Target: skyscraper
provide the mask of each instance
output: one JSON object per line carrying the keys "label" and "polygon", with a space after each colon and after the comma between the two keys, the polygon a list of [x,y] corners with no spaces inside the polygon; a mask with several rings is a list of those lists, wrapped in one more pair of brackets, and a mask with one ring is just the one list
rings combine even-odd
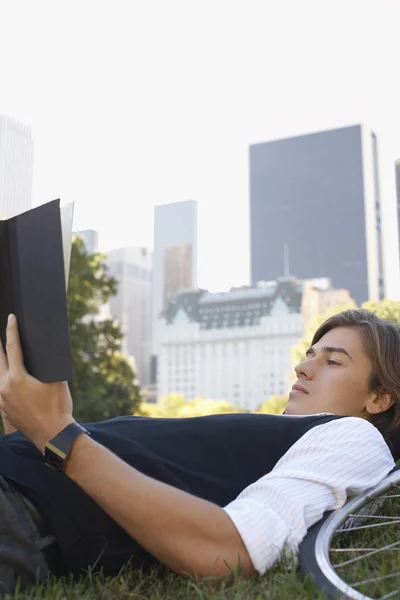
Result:
{"label": "skyscraper", "polygon": [[82,230],[74,232],[74,236],[79,236],[83,238],[87,252],[91,254],[98,251],[98,232],[89,228],[88,230]]}
{"label": "skyscraper", "polygon": [[0,116],[0,218],[9,218],[28,210],[31,208],[32,200],[33,149],[33,143],[30,129],[26,126],[5,116]]}
{"label": "skyscraper", "polygon": [[399,258],[400,256],[400,159],[396,161],[395,165],[396,183],[397,205],[398,227],[398,231],[399,253]]}
{"label": "skyscraper", "polygon": [[384,296],[384,280],[382,250],[377,140],[374,133],[360,125],[352,126],[253,145],[250,148],[251,241],[251,281],[278,279],[289,268],[291,274],[301,279],[330,278],[334,287],[348,289],[358,304],[366,300],[377,300]]}
{"label": "skyscraper", "polygon": [[112,250],[107,254],[107,261],[110,275],[114,276],[118,281],[118,290],[117,295],[111,298],[109,303],[111,315],[119,321],[125,335],[123,346],[123,351],[135,358],[137,373],[141,386],[149,385],[150,375],[151,343],[151,299],[152,277],[152,253],[145,248],[139,247]]}
{"label": "skyscraper", "polygon": [[191,200],[155,206],[154,227],[153,280],[152,313],[152,383],[156,383],[156,368],[159,345],[159,316],[171,298],[183,291],[197,286],[197,203]]}
{"label": "skyscraper", "polygon": [[193,288],[193,248],[191,243],[184,243],[177,245],[169,246],[165,248],[163,265],[164,279],[163,304],[165,305],[169,300],[175,297],[184,290]]}

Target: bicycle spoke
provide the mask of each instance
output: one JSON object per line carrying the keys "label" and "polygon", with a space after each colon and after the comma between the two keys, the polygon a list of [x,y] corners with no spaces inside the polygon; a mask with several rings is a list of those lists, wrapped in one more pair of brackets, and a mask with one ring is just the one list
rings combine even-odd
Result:
{"label": "bicycle spoke", "polygon": [[[377,550],[377,548],[364,548],[360,547],[360,548],[332,548],[329,550],[331,553],[336,552],[336,553],[347,552],[367,552],[375,550]],[[387,549],[387,551],[398,552],[400,551],[399,549],[395,548],[390,548],[392,549]]]}
{"label": "bicycle spoke", "polygon": [[335,534],[340,533],[344,533],[358,530],[367,529],[389,525],[394,525],[400,523],[400,519],[395,518],[397,519],[396,520],[390,521],[380,522],[382,523],[376,523],[368,525],[352,527],[347,528],[339,529],[335,532]]}
{"label": "bicycle spoke", "polygon": [[398,595],[399,594],[399,590],[397,589],[385,595],[380,597],[378,600],[388,600],[389,598],[393,598],[393,597]]}
{"label": "bicycle spoke", "polygon": [[394,516],[378,515],[358,514],[349,514],[348,518],[352,517],[357,518],[367,519],[365,518],[372,519],[382,519],[395,520],[399,518]]}
{"label": "bicycle spoke", "polygon": [[335,568],[343,567],[343,566],[351,564],[364,559],[370,556],[374,555],[378,553],[394,547],[400,545],[400,541],[398,541],[381,548],[375,549],[366,554],[351,559],[344,562],[335,564]]}
{"label": "bicycle spoke", "polygon": [[400,571],[395,573],[383,576],[368,579],[358,582],[350,584],[354,587],[358,587],[364,584],[369,583],[386,580],[395,577],[399,577],[400,575]]}
{"label": "bicycle spoke", "polygon": [[375,499],[384,499],[399,498],[400,496],[400,494],[390,494],[392,495],[387,495],[377,496],[373,498],[370,502],[373,502],[377,500]]}

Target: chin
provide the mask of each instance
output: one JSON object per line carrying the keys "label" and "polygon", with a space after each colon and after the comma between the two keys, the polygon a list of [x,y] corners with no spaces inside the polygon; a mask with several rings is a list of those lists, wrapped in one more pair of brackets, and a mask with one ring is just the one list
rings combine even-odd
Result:
{"label": "chin", "polygon": [[313,411],[307,410],[307,407],[306,407],[300,403],[295,400],[293,400],[289,399],[288,403],[285,408],[284,414],[289,415],[303,415],[312,414]]}
{"label": "chin", "polygon": [[293,406],[293,404],[289,401],[285,408],[284,413],[284,414],[289,415],[294,415],[301,414],[301,412],[299,412],[299,407]]}

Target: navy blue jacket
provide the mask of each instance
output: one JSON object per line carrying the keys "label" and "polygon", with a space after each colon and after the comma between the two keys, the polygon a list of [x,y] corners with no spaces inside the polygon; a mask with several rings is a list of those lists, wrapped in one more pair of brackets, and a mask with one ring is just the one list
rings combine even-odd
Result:
{"label": "navy blue jacket", "polygon": [[[298,417],[278,415],[242,414],[226,414],[182,419],[158,419],[139,417],[123,417],[103,422],[86,425],[95,440],[109,449],[130,465],[149,476],[223,507],[236,498],[244,488],[272,470],[277,462],[295,442],[313,427],[340,417],[330,415]],[[64,474],[56,472],[44,464],[42,456],[32,443],[18,432],[0,437],[0,473],[34,503],[49,529],[55,535],[66,570],[76,575],[94,563],[107,574],[115,575],[128,560],[135,566],[153,565],[158,561],[131,538],[81,489]],[[136,499],[132,496],[132,507]]]}

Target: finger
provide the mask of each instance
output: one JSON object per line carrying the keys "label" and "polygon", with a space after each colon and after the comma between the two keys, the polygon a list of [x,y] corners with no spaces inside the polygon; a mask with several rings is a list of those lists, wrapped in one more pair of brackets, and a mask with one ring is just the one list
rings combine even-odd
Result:
{"label": "finger", "polygon": [[5,377],[8,371],[8,363],[6,354],[4,350],[2,341],[0,336],[0,378]]}
{"label": "finger", "polygon": [[6,349],[8,364],[8,371],[11,378],[16,378],[25,372],[23,357],[20,341],[16,316],[11,314],[8,319],[6,335],[7,335]]}

